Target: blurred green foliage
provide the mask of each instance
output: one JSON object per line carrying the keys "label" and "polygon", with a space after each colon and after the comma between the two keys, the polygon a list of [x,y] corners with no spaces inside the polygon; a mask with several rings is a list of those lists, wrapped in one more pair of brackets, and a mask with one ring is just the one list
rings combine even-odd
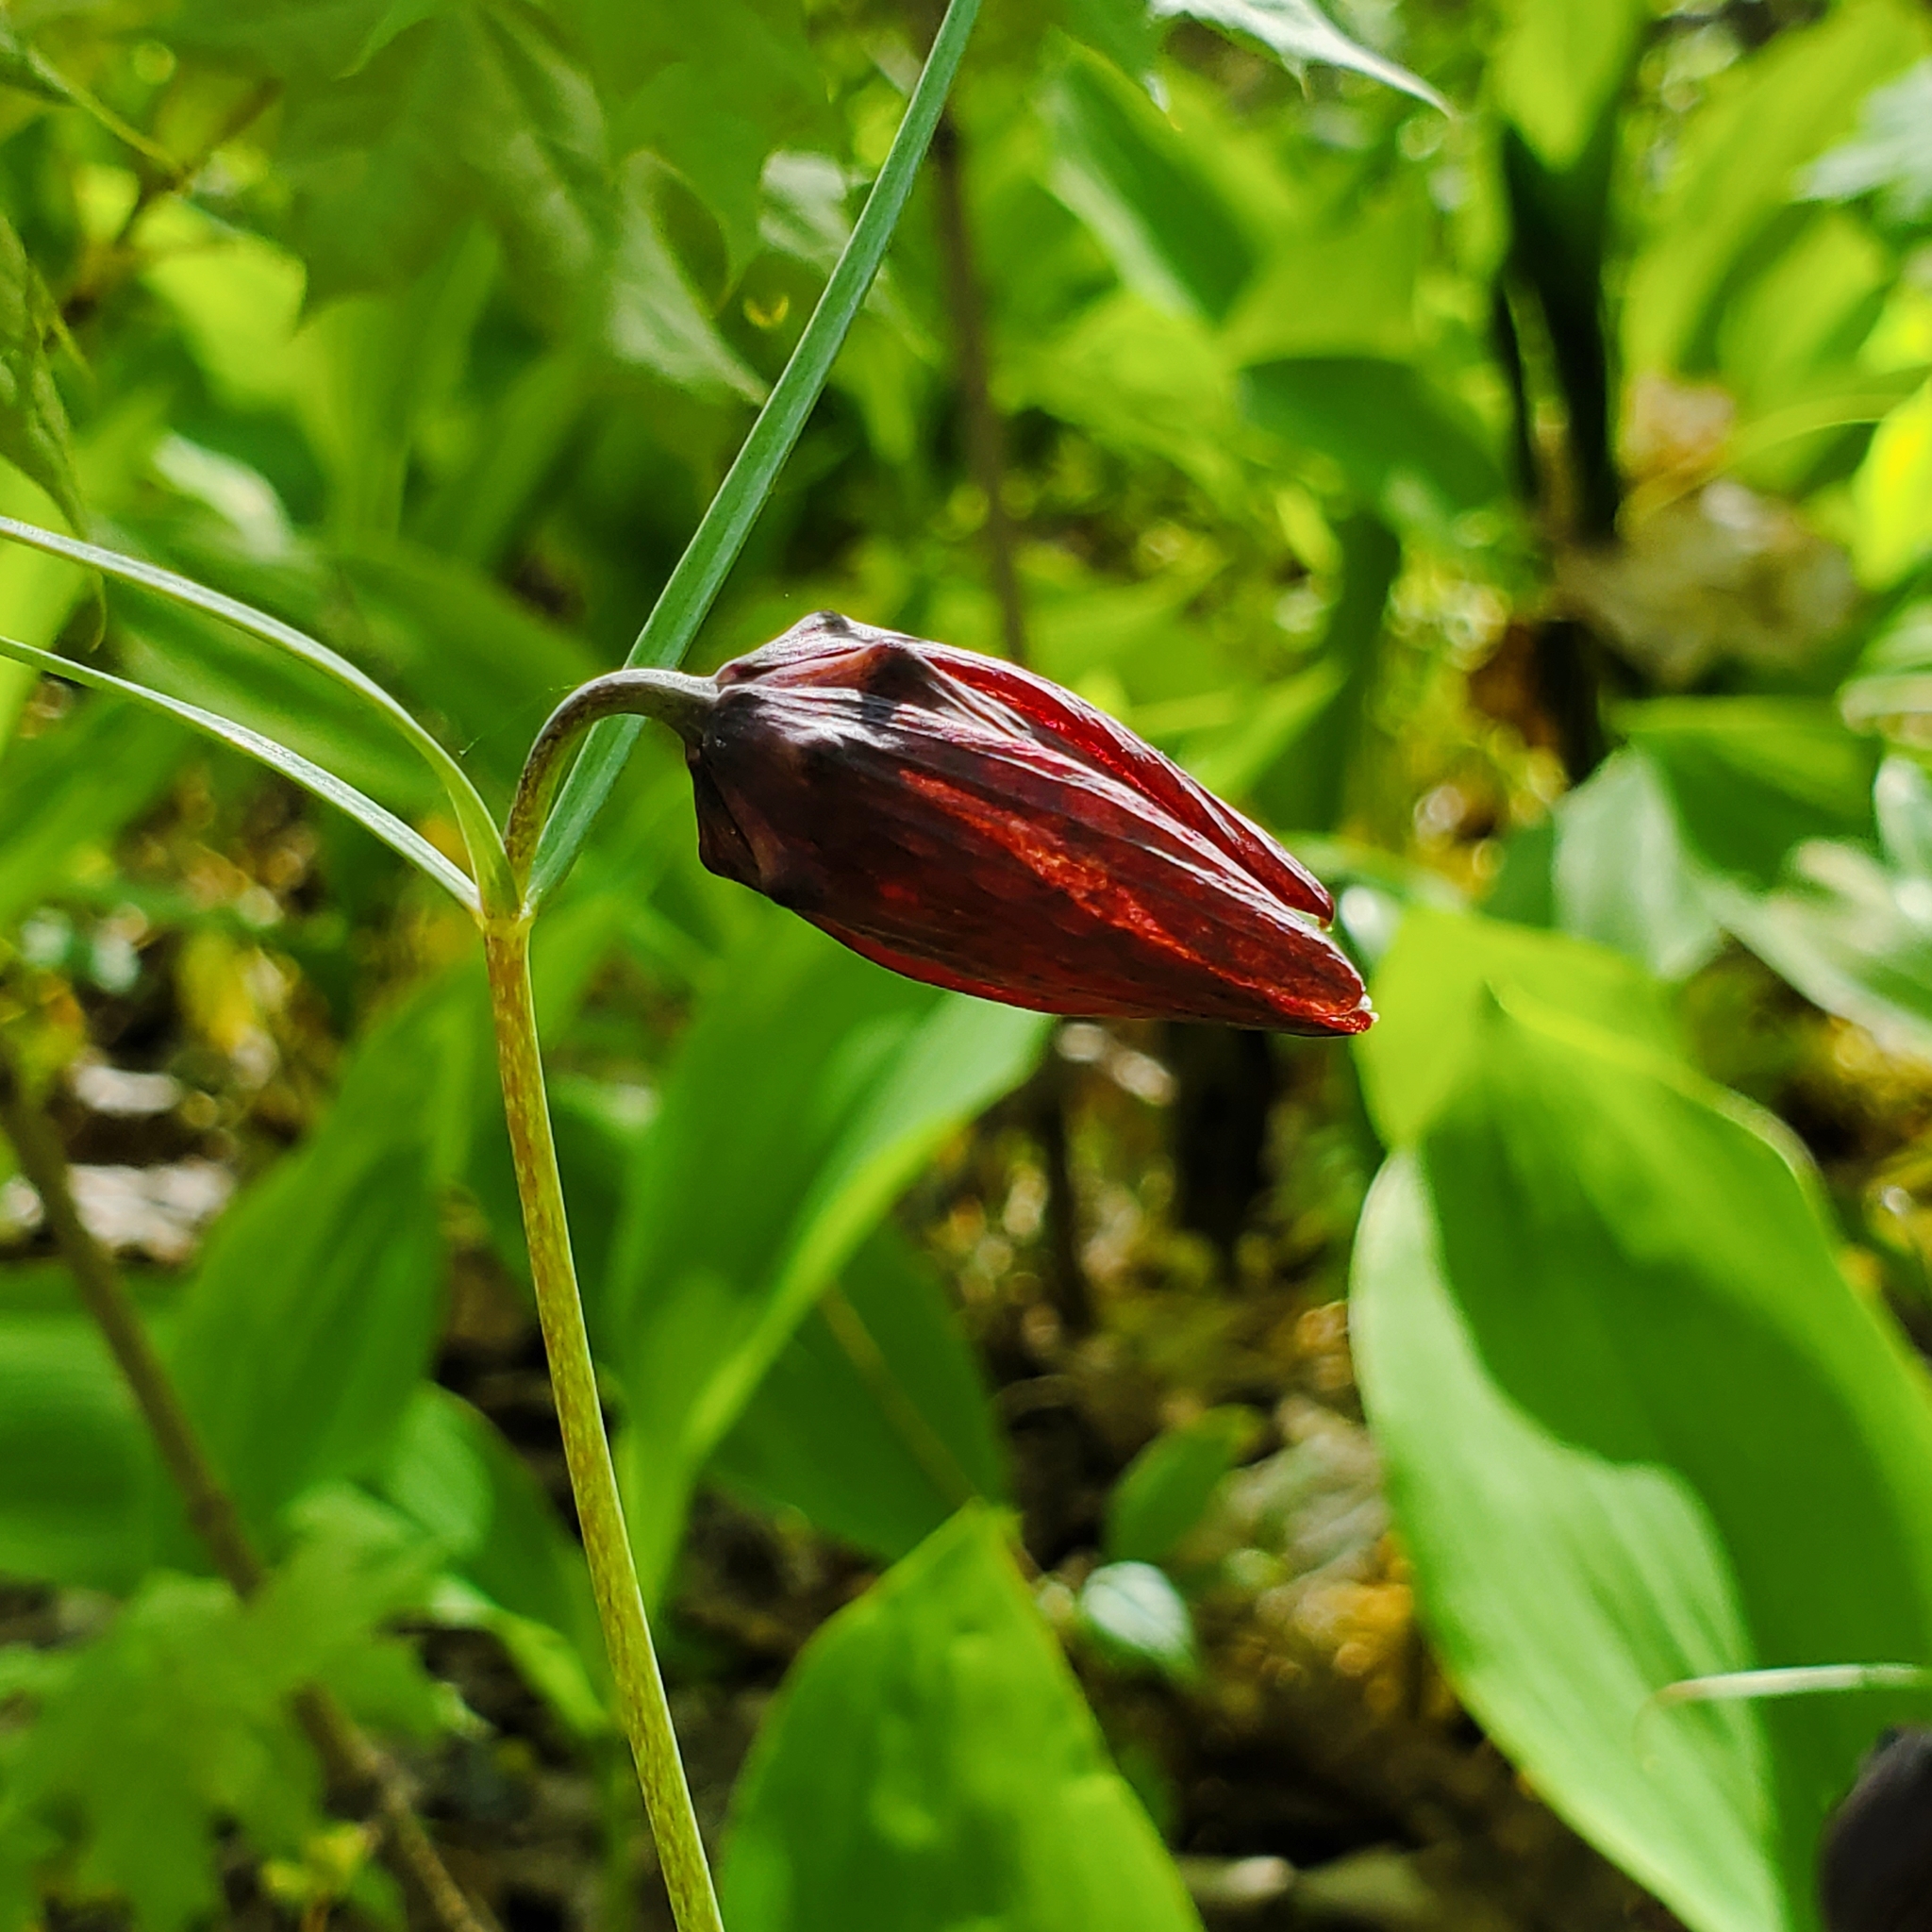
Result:
{"label": "blurred green foliage", "polygon": [[[1932,964],[1932,19],[1901,0],[1348,5],[1331,22],[1306,0],[987,0],[938,154],[696,649],[712,665],[822,607],[986,650],[1007,638],[1288,838],[1329,877],[1384,1018],[1337,1073],[1328,1131],[1375,1180],[1352,1258],[1363,1393],[1424,1625],[1456,1691],[1551,1806],[1699,1932],[1811,1927],[1819,1825],[1908,1692],[1658,1709],[1674,1679],[1784,1664],[1932,1663],[1932,1411],[1901,1323],[1925,1317]],[[496,1424],[437,1380],[471,1274],[525,1269],[479,970],[467,923],[368,831],[110,689],[118,675],[268,734],[395,815],[394,844],[462,849],[435,774],[358,699],[258,638],[40,552],[0,548],[0,631],[74,665],[65,682],[0,664],[0,1024],[56,1099],[100,1056],[172,1078],[192,1146],[243,1184],[203,1246],[184,1239],[138,1287],[183,1394],[278,1570],[246,1607],[214,1585],[104,1354],[21,1224],[0,1277],[0,1578],[90,1594],[84,1641],[0,1645],[0,1932],[108,1895],[162,1932],[216,1909],[214,1833],[379,1916],[395,1905],[330,1839],[286,1692],[320,1675],[378,1724],[455,1722],[385,1620],[491,1632],[585,1753],[608,1751],[601,1654],[571,1532]],[[800,336],[898,124],[931,20],[880,0],[369,0],[20,5],[0,25],[0,512],[67,526],[298,624],[403,700],[498,810],[554,703],[626,651]],[[803,1651],[744,1773],[724,1870],[733,1930],[1194,1924],[1194,1910],[1013,1567],[1003,1437],[937,1243],[894,1224],[990,1106],[1034,1124],[1057,1091],[1048,1023],[898,981],[698,869],[677,760],[647,735],[537,933],[536,974],[577,1249],[647,1585],[673,1591],[692,1499],[707,1482],[893,1567]],[[1192,1680],[1200,1528],[1264,1425],[1222,1396],[1174,1415],[1114,1485],[1069,1629],[1075,1654]],[[1801,1014],[1886,1121],[1851,1159],[1788,1079]],[[1345,1160],[1282,1180],[1342,1267],[1360,1187]]]}

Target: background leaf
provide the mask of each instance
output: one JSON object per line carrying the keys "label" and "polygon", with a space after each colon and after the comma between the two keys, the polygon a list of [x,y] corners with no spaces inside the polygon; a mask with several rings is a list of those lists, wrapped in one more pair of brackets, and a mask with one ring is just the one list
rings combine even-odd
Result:
{"label": "background leaf", "polygon": [[780,1932],[817,1926],[950,1927],[997,1921],[1027,1928],[1093,1922],[1124,1928],[1191,1926],[1199,1923],[1136,1799],[1109,1766],[1073,1684],[1008,1557],[994,1517],[969,1509],[933,1537],[867,1596],[833,1621],[807,1653],[767,1726],[736,1805],[721,1888],[726,1914]]}
{"label": "background leaf", "polygon": [[[1550,1792],[1697,1926],[1801,1923],[1820,1824],[1868,1745],[1876,1704],[1860,1698],[1668,1716],[1645,1712],[1647,1696],[1674,1678],[1750,1666],[1924,1654],[1932,1605],[1923,1524],[1932,1506],[1932,1428],[1921,1377],[1840,1277],[1807,1187],[1736,1109],[1605,1036],[1485,1003],[1481,1050],[1449,1111],[1376,1189],[1356,1276],[1365,1387],[1394,1469],[1394,1495],[1430,1618],[1473,1703]],[[1500,1583],[1510,1573],[1538,1575],[1535,1592]],[[1885,1580],[1871,1589],[1872,1554],[1884,1549]],[[1733,1391],[1719,1415],[1708,1396],[1721,1380]]]}
{"label": "background leaf", "polygon": [[1046,1026],[1041,1018],[914,985],[858,958],[800,922],[774,912],[762,917],[683,1045],[633,1174],[603,1301],[591,1318],[623,1378],[630,1408],[625,1442],[632,1529],[643,1575],[662,1581],[691,1482],[805,1314],[941,1139],[1028,1072]]}

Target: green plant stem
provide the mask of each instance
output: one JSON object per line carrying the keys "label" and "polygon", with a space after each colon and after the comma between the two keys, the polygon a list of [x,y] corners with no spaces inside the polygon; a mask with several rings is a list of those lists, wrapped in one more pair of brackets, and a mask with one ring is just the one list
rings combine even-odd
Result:
{"label": "green plant stem", "polygon": [[940,119],[931,148],[939,222],[940,251],[954,334],[961,430],[970,474],[987,504],[982,530],[990,579],[999,609],[1004,648],[1008,658],[1024,666],[1030,660],[1024,606],[1018,578],[1013,527],[1005,504],[1005,425],[991,396],[984,294],[977,273],[965,190],[961,139],[950,110]]}
{"label": "green plant stem", "polygon": [[[78,1215],[64,1151],[44,1112],[29,1097],[10,1059],[0,1052],[0,1128],[13,1147],[21,1171],[34,1188],[81,1303],[99,1329],[134,1398],[167,1472],[184,1499],[189,1521],[231,1589],[245,1601],[265,1582],[267,1572],[116,1269]],[[442,1932],[484,1932],[491,1924],[463,1897],[417,1816],[394,1764],[369,1740],[331,1692],[317,1684],[297,1690],[291,1707],[323,1763],[331,1788],[342,1797],[374,1810],[382,1824],[379,1856],[428,1908]]]}
{"label": "green plant stem", "polygon": [[631,1748],[665,1884],[679,1932],[723,1932],[722,1922],[643,1605],[607,1436],[574,1264],[542,1072],[528,966],[528,920],[487,923],[484,937],[502,1085],[536,1297],[572,1488],[615,1688],[619,1719]]}

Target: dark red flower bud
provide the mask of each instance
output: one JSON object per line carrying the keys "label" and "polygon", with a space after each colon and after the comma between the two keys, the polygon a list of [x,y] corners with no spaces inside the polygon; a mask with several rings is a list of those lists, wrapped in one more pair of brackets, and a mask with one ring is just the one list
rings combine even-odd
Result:
{"label": "dark red flower bud", "polygon": [[1261,830],[1215,799],[1168,759],[1079,698],[1008,662],[879,630],[823,611],[717,674],[716,697],[686,731],[705,865],[789,907],[863,956],[919,980],[1042,1011],[1096,1016],[1191,1018],[1312,1034],[1360,1032],[1374,1019],[1357,971],[1319,927],[1333,916],[1323,886]]}

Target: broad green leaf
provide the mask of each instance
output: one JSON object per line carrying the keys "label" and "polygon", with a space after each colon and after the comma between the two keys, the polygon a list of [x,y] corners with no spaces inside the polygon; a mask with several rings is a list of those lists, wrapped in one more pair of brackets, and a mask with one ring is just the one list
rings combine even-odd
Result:
{"label": "broad green leaf", "polygon": [[445,1390],[425,1383],[412,1395],[374,1486],[383,1498],[418,1526],[437,1548],[449,1568],[499,1607],[520,1617],[542,1624],[575,1641],[596,1633],[582,1557],[527,1465],[484,1415]]}
{"label": "broad green leaf", "polygon": [[[1036,408],[1087,431],[1103,449],[1158,457],[1195,481],[1219,504],[1243,501],[1240,449],[1248,437],[1237,403],[1234,381],[1210,328],[1192,314],[1163,308],[1127,289],[1120,289],[1083,308],[1067,329],[1036,341],[1018,341],[1002,361],[1002,401],[1013,408]],[[1129,587],[1146,598],[1174,594],[1171,585],[1159,581]]]}
{"label": "broad green leaf", "polygon": [[591,1316],[628,1396],[625,1445],[632,1529],[647,1588],[661,1582],[680,1527],[689,1484],[733,1423],[801,1320],[941,1140],[1026,1075],[1047,1029],[1043,1019],[906,981],[852,955],[802,922],[772,910],[729,958],[666,1074],[659,1109],[641,1147],[605,1292]]}
{"label": "broad green leaf", "polygon": [[7,1860],[29,1833],[49,1850],[72,1839],[74,1874],[83,1886],[125,1897],[142,1932],[172,1932],[220,1908],[215,1833],[234,1822],[258,1854],[299,1858],[305,1840],[323,1825],[317,1768],[286,1702],[296,1687],[316,1680],[391,1686],[426,1715],[441,1703],[406,1648],[371,1635],[372,1624],[419,1599],[426,1577],[420,1554],[310,1538],[258,1595],[243,1606],[223,1584],[154,1573],[100,1639],[64,1659],[66,1668],[37,1690],[35,1722],[9,1734],[0,1755],[0,1857]]}
{"label": "broad green leaf", "polygon": [[1890,412],[1878,427],[1852,486],[1857,515],[1853,549],[1859,576],[1871,587],[1882,589],[1894,583],[1932,553],[1932,382]]}
{"label": "broad green leaf", "polygon": [[1587,782],[1563,799],[1557,811],[1551,883],[1555,922],[1562,930],[1628,955],[1661,980],[1681,980],[1707,961],[1723,936],[1699,883],[1671,797],[1656,766],[1640,752],[1625,750],[1613,755]]}
{"label": "broad green leaf", "polygon": [[76,1588],[117,1591],[132,1588],[152,1557],[160,1474],[128,1391],[92,1324],[80,1315],[11,1313],[0,1318],[0,1575]]}
{"label": "broad green leaf", "polygon": [[437,1104],[453,1077],[447,1060],[471,1051],[462,1014],[430,990],[364,1040],[331,1112],[308,1143],[248,1191],[217,1225],[182,1307],[170,1356],[182,1396],[245,1513],[259,1524],[314,1483],[370,1473],[387,1455],[434,1345],[441,1311],[442,1267],[434,1167]]}
{"label": "broad green leaf", "polygon": [[1932,209],[1932,58],[1918,64],[1897,80],[1874,91],[1864,103],[1857,135],[1820,158],[1804,177],[1803,192],[1815,199],[1846,200],[1875,192],[1887,218],[1902,224],[1914,223]]}
{"label": "broad green leaf", "polygon": [[725,242],[727,277],[734,281],[759,244],[760,183],[768,158],[776,149],[824,144],[829,133],[824,82],[808,39],[798,0],[718,0],[707,6],[634,8],[616,0],[597,0],[582,8],[593,75],[610,108],[612,148],[621,155],[647,147],[678,172],[715,217]]}
{"label": "broad green leaf", "polygon": [[1932,1406],[1896,1335],[1840,1275],[1813,1187],[1737,1101],[1611,1037],[1507,997],[1489,1009],[1459,1091],[1412,1156],[1401,1156],[1376,1183],[1357,1252],[1353,1328],[1362,1381],[1427,1625],[1461,1695],[1554,1807],[1702,1932],[1811,1926],[1818,1830],[1899,1694],[1656,1710],[1652,1695],[1678,1679],[1759,1666],[1926,1657],[1932,1639]]}
{"label": "broad green leaf", "polygon": [[345,813],[438,883],[473,912],[479,906],[474,883],[410,827],[354,788],[276,742],[208,711],[60,657],[0,636],[0,656],[47,674],[96,689],[115,692],[183,723],[258,760]]}
{"label": "broad green leaf", "polygon": [[10,223],[0,217],[0,454],[43,489],[76,530],[84,526],[85,516],[75,469],[67,418],[48,362],[47,344],[58,327],[58,309]]}
{"label": "broad green leaf", "polygon": [[1144,97],[1096,60],[1072,58],[1047,92],[1043,109],[1055,142],[1051,182],[1056,193],[1095,232],[1127,286],[1155,305],[1215,323],[1224,320],[1255,269],[1254,253],[1242,227],[1212,181],[1191,158],[1185,141]]}
{"label": "broad green leaf", "polygon": [[397,287],[428,267],[468,218],[480,217],[498,234],[520,293],[541,315],[567,306],[594,270],[608,197],[603,121],[591,85],[561,42],[554,16],[501,0],[434,0],[400,10],[364,0],[321,8],[289,0],[238,11],[220,0],[192,0],[167,25],[175,43],[246,62],[273,75],[285,90],[278,158],[293,192],[291,235],[308,265],[310,304],[348,291]]}
{"label": "broad green leaf", "polygon": [[1186,1683],[1198,1676],[1199,1659],[1192,1617],[1185,1601],[1163,1572],[1149,1562],[1114,1560],[1093,1571],[1080,1590],[1077,1606],[1083,1629],[1093,1645],[1114,1667],[1145,1674],[1151,1672]]}
{"label": "broad green leaf", "polygon": [[1789,32],[1713,83],[1710,98],[1689,128],[1673,171],[1664,210],[1631,269],[1624,322],[1624,354],[1632,369],[1696,372],[1709,366],[1716,325],[1726,299],[1749,275],[1763,266],[1807,167],[1851,130],[1866,94],[1924,54],[1930,37],[1922,16],[1891,0],[1851,0],[1813,25]]}
{"label": "broad green leaf", "polygon": [[1158,18],[1189,17],[1260,42],[1297,73],[1307,63],[1323,64],[1358,72],[1446,111],[1448,103],[1433,89],[1405,68],[1344,36],[1311,0],[1149,0],[1150,9]]}
{"label": "broad green leaf", "polygon": [[[270,615],[162,569],[97,546],[74,541],[7,517],[0,517],[0,535],[35,549],[90,566],[108,576],[227,624],[308,663],[361,698],[400,731],[440,780],[464,835],[486,903],[507,894],[507,875],[500,839],[486,807],[454,757],[391,695],[340,654]],[[228,741],[269,762],[257,734],[229,725],[237,735]],[[213,732],[222,724],[149,694],[149,699]],[[86,683],[100,675],[72,674]],[[404,852],[421,866],[424,861],[412,852]],[[347,802],[335,799],[359,817]],[[315,790],[308,778],[296,779]],[[388,832],[377,833],[393,844]]]}
{"label": "broad green leaf", "polygon": [[837,1287],[803,1320],[710,1460],[709,1474],[768,1505],[794,1507],[821,1529],[891,1561],[906,1555],[968,1500],[1000,1501],[1006,1491],[1001,1447],[977,1364],[942,1288],[927,1262],[888,1226],[875,1230],[840,1274]]}
{"label": "broad green leaf", "polygon": [[1419,906],[1409,908],[1371,985],[1379,1023],[1355,1045],[1369,1110],[1386,1145],[1411,1143],[1442,1112],[1475,1069],[1482,1046],[1484,1015],[1491,1000],[1522,994],[1665,1056],[1679,1050],[1674,1021],[1658,986],[1626,958],[1565,935]]}
{"label": "broad green leaf", "polygon": [[[1697,700],[1646,706],[1631,710],[1632,742],[1558,808],[1554,852],[1555,917],[1566,929],[1620,948],[1665,977],[1682,977],[1707,958],[1720,934],[1730,933],[1812,1002],[1914,1052],[1932,1051],[1932,933],[1923,871],[1932,809],[1916,766],[1895,758],[1873,773],[1875,750],[1812,703],[1778,700]],[[1895,675],[1876,674],[1860,684],[1874,687]]]}
{"label": "broad green leaf", "polygon": [[1139,1802],[1110,1765],[1085,1701],[1013,1568],[996,1518],[976,1507],[963,1512],[813,1638],[772,1707],[736,1793],[720,1884],[726,1923],[774,1932],[955,1932],[996,1925],[1013,1932],[1105,1925],[1111,1932],[1194,1932],[1197,1915]]}
{"label": "broad green leaf", "polygon": [[1370,355],[1399,360],[1414,357],[1419,349],[1416,296],[1435,231],[1435,217],[1418,176],[1399,176],[1373,202],[1351,200],[1315,219],[1271,232],[1257,272],[1228,319],[1221,340],[1229,361],[1246,365],[1299,356]]}
{"label": "broad green leaf", "polygon": [[1253,1411],[1236,1406],[1212,1408],[1190,1423],[1158,1436],[1137,1455],[1121,1476],[1107,1503],[1104,1548],[1111,1561],[1159,1562],[1198,1524],[1220,1483],[1236,1465],[1257,1434],[1257,1419]]}
{"label": "broad green leaf", "polygon": [[486,1418],[455,1396],[426,1383],[419,1388],[403,1418],[391,1456],[373,1482],[376,1491],[433,1545],[445,1573],[428,1606],[441,1624],[488,1629],[498,1638],[529,1685],[579,1738],[598,1737],[608,1729],[607,1666],[583,1557],[526,1463]]}
{"label": "broad green leaf", "polygon": [[0,849],[0,928],[8,928],[44,897],[58,891],[75,857],[107,841],[158,795],[177,767],[186,741],[183,731],[139,707],[106,696],[82,705],[74,716],[9,747],[0,766],[0,824],[7,828]]}
{"label": "broad green leaf", "polygon": [[1320,453],[1338,464],[1366,507],[1395,525],[1440,522],[1491,501],[1502,493],[1503,478],[1479,425],[1458,402],[1439,391],[1414,365],[1369,358],[1310,357],[1283,359],[1249,368],[1241,374],[1245,408],[1253,421],[1292,445]]}
{"label": "broad green leaf", "polygon": [[[979,0],[950,0],[924,70],[863,211],[788,363],[625,660],[628,665],[674,666],[681,661],[753,527],[821,391],[844,337],[877,273],[933,133],[977,12]],[[541,840],[527,895],[533,904],[543,898],[567,871],[638,736],[641,720],[608,720],[595,728],[562,788]]]}
{"label": "broad green leaf", "polygon": [[603,342],[617,359],[652,371],[673,386],[697,393],[723,392],[762,402],[764,386],[717,332],[709,315],[662,232],[651,196],[652,158],[640,155],[625,168],[602,329]]}
{"label": "broad green leaf", "polygon": [[1823,838],[1859,839],[1873,836],[1872,790],[1879,756],[1874,743],[1850,732],[1825,705],[1807,700],[1739,698],[1717,700],[1663,700],[1629,708],[1621,719],[1631,741],[1657,770],[1696,858],[1709,870],[1768,888],[1778,880],[1790,851],[1805,841]]}

